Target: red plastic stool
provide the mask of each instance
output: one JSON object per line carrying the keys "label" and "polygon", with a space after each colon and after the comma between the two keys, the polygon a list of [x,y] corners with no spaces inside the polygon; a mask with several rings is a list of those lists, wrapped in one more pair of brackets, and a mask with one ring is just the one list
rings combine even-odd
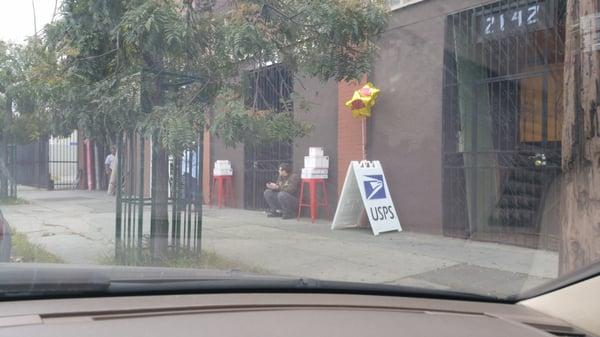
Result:
{"label": "red plastic stool", "polygon": [[[301,186],[299,203],[298,216],[298,220],[299,220],[302,208],[305,207],[310,207],[310,214],[312,223],[315,223],[317,216],[317,210],[319,206],[325,208],[328,218],[329,216],[328,195],[326,186],[325,179],[302,179]],[[309,203],[304,203],[303,196],[304,198],[304,190],[305,184],[309,184]],[[320,203],[318,202],[317,197],[317,186],[321,186],[323,194],[324,200]]]}
{"label": "red plastic stool", "polygon": [[235,196],[233,186],[233,176],[213,176],[213,183],[211,191],[209,198],[209,205],[212,206],[212,202],[215,190],[215,186],[216,184],[217,196],[217,204],[218,208],[222,208],[225,204],[225,206],[235,207]]}

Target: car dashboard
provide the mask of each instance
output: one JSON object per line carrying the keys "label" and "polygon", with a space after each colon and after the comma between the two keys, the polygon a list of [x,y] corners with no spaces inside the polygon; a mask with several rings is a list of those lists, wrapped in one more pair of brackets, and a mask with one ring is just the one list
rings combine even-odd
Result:
{"label": "car dashboard", "polygon": [[209,294],[134,296],[61,299],[45,299],[10,302],[0,302],[0,336],[129,336],[219,336],[223,337],[236,336],[277,337],[286,336],[339,336],[350,337],[379,336],[408,336],[412,337],[439,336],[457,337],[472,336],[484,337],[529,336],[533,337],[563,336],[582,337],[587,335],[563,321],[518,304],[508,304],[407,297],[347,294],[253,293],[214,293]]}

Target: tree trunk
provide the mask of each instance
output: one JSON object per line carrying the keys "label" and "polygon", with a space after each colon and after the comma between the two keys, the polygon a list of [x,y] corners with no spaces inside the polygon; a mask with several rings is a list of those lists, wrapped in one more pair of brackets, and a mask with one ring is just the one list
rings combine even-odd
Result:
{"label": "tree trunk", "polygon": [[564,274],[585,266],[600,259],[600,129],[599,119],[600,99],[600,45],[594,46],[594,41],[600,36],[600,32],[595,20],[598,13],[598,5],[596,0],[568,0],[565,53],[564,84],[564,118],[562,134],[562,158],[563,177],[561,189],[561,226],[560,273]]}
{"label": "tree trunk", "polygon": [[[151,228],[151,241],[153,258],[159,260],[167,257],[168,251],[168,238],[169,228],[168,205],[168,185],[169,181],[168,160],[168,156],[167,151],[163,148],[158,139],[158,134],[153,135],[153,154],[152,193]],[[155,106],[160,106],[163,102],[164,95],[161,75],[155,74],[148,76],[142,76],[142,108],[144,112],[150,113]],[[161,55],[152,55],[145,53],[144,60],[147,69],[158,69],[162,68]]]}

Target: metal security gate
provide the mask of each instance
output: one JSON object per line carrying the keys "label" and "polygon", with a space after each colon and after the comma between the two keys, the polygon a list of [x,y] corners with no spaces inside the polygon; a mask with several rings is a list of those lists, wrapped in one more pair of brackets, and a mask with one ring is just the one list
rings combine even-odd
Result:
{"label": "metal security gate", "polygon": [[16,180],[17,184],[45,189],[77,189],[80,176],[78,158],[78,150],[77,133],[76,131],[68,137],[41,137],[36,141],[32,143],[23,145],[16,145]]}
{"label": "metal security gate", "polygon": [[556,198],[561,156],[562,96],[566,0],[520,1],[503,1],[451,15],[447,20],[445,59],[443,128],[444,230],[446,235],[504,242],[520,245],[557,249],[558,226],[544,220],[557,216],[558,206],[550,206]]}
{"label": "metal security gate", "polygon": [[50,184],[49,188],[54,189],[77,189],[80,176],[78,156],[78,139],[77,130],[68,137],[53,137],[49,139],[48,154],[48,168],[50,176]]}
{"label": "metal security gate", "polygon": [[244,176],[245,186],[244,205],[246,209],[262,210],[269,208],[263,196],[267,182],[273,182],[277,179],[279,166],[281,162],[292,163],[292,146],[288,143],[275,143],[273,144],[265,144],[245,146],[245,172]]}
{"label": "metal security gate", "polygon": [[50,177],[48,168],[49,160],[49,146],[48,137],[41,137],[36,141],[29,144],[21,145],[17,145],[16,152],[16,184],[45,189],[51,186],[50,181]]}
{"label": "metal security gate", "polygon": [[[274,143],[262,144],[246,144],[244,151],[245,168],[244,173],[244,208],[249,209],[267,209],[268,207],[264,199],[263,194],[267,182],[276,180],[278,173],[278,165],[283,162],[292,164],[292,143]],[[293,90],[293,77],[284,64],[277,64],[248,73],[246,77],[246,88],[245,105],[255,110],[268,110],[276,112],[293,112],[291,97]]]}

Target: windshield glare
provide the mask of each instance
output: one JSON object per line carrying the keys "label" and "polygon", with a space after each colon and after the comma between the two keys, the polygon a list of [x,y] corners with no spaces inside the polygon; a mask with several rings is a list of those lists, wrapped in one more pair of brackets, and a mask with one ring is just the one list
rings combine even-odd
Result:
{"label": "windshield glare", "polygon": [[[270,0],[35,0],[31,2],[4,0],[0,8],[0,262],[52,270],[60,265],[119,267],[122,272],[139,266],[194,270],[193,274],[171,274],[189,278],[261,276],[252,282],[266,282],[272,276],[416,288],[418,292],[461,293],[507,299],[599,262],[600,176],[600,127],[596,87],[600,77],[600,32],[592,0],[463,0],[459,1],[415,0],[288,1]],[[146,280],[166,274],[146,273]]]}

